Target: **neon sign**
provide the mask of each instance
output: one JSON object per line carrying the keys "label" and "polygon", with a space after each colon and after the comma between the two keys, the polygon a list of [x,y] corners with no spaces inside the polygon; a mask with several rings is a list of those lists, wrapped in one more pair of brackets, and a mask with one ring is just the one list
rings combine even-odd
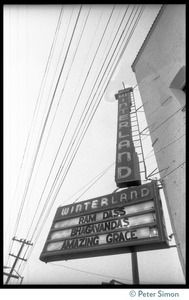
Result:
{"label": "neon sign", "polygon": [[138,157],[133,144],[131,126],[131,118],[130,114],[131,106],[131,96],[132,88],[128,88],[121,91],[117,94],[115,96],[118,101],[118,113],[117,136],[116,162],[115,179],[116,183],[118,187],[124,187],[137,185],[141,185],[139,166]]}

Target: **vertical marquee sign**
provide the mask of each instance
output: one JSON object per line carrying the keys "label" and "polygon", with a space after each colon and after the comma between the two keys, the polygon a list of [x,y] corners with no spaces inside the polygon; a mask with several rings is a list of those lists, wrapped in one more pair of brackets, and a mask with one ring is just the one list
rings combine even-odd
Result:
{"label": "vertical marquee sign", "polygon": [[118,101],[118,112],[117,135],[117,141],[116,158],[116,162],[115,179],[117,186],[121,188],[126,187],[139,185],[141,184],[138,157],[133,144],[131,128],[131,118],[130,114],[131,106],[131,93],[133,90],[132,88],[128,88],[118,92],[115,97]]}
{"label": "vertical marquee sign", "polygon": [[141,185],[138,157],[135,151],[132,139],[130,110],[131,104],[131,96],[132,88],[128,88],[118,92],[115,96],[118,101],[118,113],[116,166],[115,179],[117,186],[121,188],[127,187],[121,191],[65,206],[59,207],[56,212],[53,222],[42,252],[39,259],[44,262],[82,258],[116,254],[123,253],[161,249],[169,247],[167,242],[166,231],[160,197],[158,187],[156,181]]}
{"label": "vertical marquee sign", "polygon": [[143,185],[128,188],[118,192],[88,200],[65,206],[59,207],[56,213],[43,250],[40,256],[41,261],[46,262],[107,255],[130,252],[130,246],[134,247],[135,251],[142,251],[166,248],[168,247],[166,240],[165,227],[163,221],[163,215],[159,193],[156,181],[151,182]]}

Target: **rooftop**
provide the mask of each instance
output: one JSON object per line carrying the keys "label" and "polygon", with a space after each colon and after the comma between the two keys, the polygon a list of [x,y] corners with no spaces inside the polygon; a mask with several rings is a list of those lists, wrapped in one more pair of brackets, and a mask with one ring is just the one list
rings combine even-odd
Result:
{"label": "rooftop", "polygon": [[162,5],[162,6],[154,21],[151,26],[149,31],[140,49],[139,50],[135,59],[131,66],[133,72],[135,72],[135,66],[147,43],[158,22],[160,17],[162,14],[166,6],[167,5]]}

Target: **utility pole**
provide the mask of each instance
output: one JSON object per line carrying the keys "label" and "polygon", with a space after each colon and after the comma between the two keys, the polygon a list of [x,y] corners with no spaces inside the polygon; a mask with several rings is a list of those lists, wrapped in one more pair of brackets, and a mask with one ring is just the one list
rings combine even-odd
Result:
{"label": "utility pole", "polygon": [[9,284],[8,283],[11,277],[15,277],[12,274],[17,263],[18,259],[20,259],[26,261],[28,260],[20,257],[22,251],[24,247],[24,245],[34,245],[32,244],[28,241],[21,239],[19,240],[14,237],[13,240],[18,242],[22,243],[22,244],[17,255],[11,254],[10,253],[8,254],[16,258],[15,259],[15,260],[13,264],[5,284]]}
{"label": "utility pole", "polygon": [[10,275],[9,273],[3,272],[3,275],[9,276],[16,279],[19,279],[19,276],[15,275]]}

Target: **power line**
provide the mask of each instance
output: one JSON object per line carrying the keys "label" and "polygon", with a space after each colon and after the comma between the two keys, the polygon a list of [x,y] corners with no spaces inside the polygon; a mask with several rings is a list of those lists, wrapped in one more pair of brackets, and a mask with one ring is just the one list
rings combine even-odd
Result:
{"label": "power line", "polygon": [[94,187],[94,185],[101,177],[102,179],[102,175],[103,177],[107,172],[115,163],[112,164],[100,174],[100,175],[87,189],[72,203],[74,203],[79,200],[81,196],[83,196],[93,185]]}
{"label": "power line", "polygon": [[[62,44],[60,53],[58,59],[55,69],[54,75],[52,80],[52,84],[51,84],[49,92],[47,98],[48,100],[50,97],[50,96],[52,89],[55,79],[59,64],[60,64],[61,55],[62,55],[64,47],[66,40],[69,30],[70,26],[73,13],[74,8],[72,8],[72,10],[71,15],[70,15],[68,24],[63,42]],[[40,127],[42,127],[43,120],[45,117],[46,112],[45,114],[45,112],[47,107],[48,101],[47,102],[44,110],[44,114],[43,117],[41,121]]]}
{"label": "power line", "polygon": [[[30,227],[28,231],[28,236],[34,221],[36,213],[37,213],[39,206],[41,202],[42,198],[43,195],[49,179],[53,168],[62,144],[61,142],[60,145],[53,161],[53,163],[49,172],[49,174],[44,187],[40,198],[38,202],[38,204],[35,211],[34,216],[31,223]],[[78,43],[77,44],[73,59],[66,79],[63,89],[64,89],[66,83],[68,78],[71,67],[75,58],[76,53],[80,42],[86,25],[89,15],[91,8],[90,8],[88,12],[87,16],[85,20],[84,25],[81,32]],[[57,106],[51,126],[49,132],[49,134],[51,129],[57,110],[58,106]],[[45,142],[44,151],[45,149],[46,144]],[[48,136],[46,142],[47,142],[49,135]],[[36,180],[36,177],[35,178]]]}
{"label": "power line", "polygon": [[[52,188],[53,187],[58,175],[59,175],[60,171],[60,167],[58,171],[58,172],[54,181],[53,185]],[[102,41],[102,37],[101,39],[98,47],[99,50],[99,47]],[[62,143],[63,140],[65,136],[65,132],[61,142]],[[94,61],[94,58],[93,60],[90,67],[90,69]],[[107,28],[107,25],[104,31],[104,34]],[[110,20],[110,19],[109,17],[108,24]],[[110,18],[112,16],[112,12],[111,14]],[[60,148],[60,147],[59,147],[58,152]],[[69,149],[70,148],[66,149],[69,150]],[[51,192],[52,190],[52,189],[51,187]],[[61,143],[60,145],[61,147]],[[113,9],[114,11],[114,8]],[[97,54],[97,51],[96,52]],[[89,74],[89,71],[88,72]],[[43,214],[43,211],[42,212]]]}
{"label": "power line", "polygon": [[[86,190],[85,191],[85,192],[96,183],[96,182],[97,181],[111,168],[115,163],[115,162],[110,165],[104,170],[99,174],[96,176],[85,185],[78,190],[68,198],[66,199],[68,200],[64,201],[64,204],[69,200],[72,198],[79,192],[86,187],[92,182],[94,183]],[[79,196],[76,201],[80,198],[83,194]],[[97,180],[95,182],[94,181],[94,180]]]}
{"label": "power line", "polygon": [[[50,265],[56,266],[64,268],[71,269],[71,270],[80,272],[85,273],[92,275],[100,276],[105,277],[115,278],[118,279],[126,281],[133,282],[133,280],[126,278],[112,276],[98,273],[91,272],[83,270],[70,267],[63,265],[53,263],[49,262]],[[140,281],[143,283],[148,283],[153,284],[153,282],[145,281]]]}
{"label": "power line", "polygon": [[[87,113],[86,111],[84,117],[83,115],[85,110],[85,108],[81,115],[82,118],[83,117],[83,122],[81,117],[80,119],[78,125],[76,128],[76,129],[68,147],[63,161],[60,167],[58,172],[60,172],[63,168],[62,166],[66,156],[66,160],[67,159],[66,155],[69,153],[71,146],[72,148],[74,143],[75,143],[77,135],[78,135],[84,120],[85,119],[91,105],[93,100],[94,100],[94,96],[93,99],[87,110]],[[97,81],[97,79],[90,94],[89,99],[90,99],[91,96],[95,85]],[[102,69],[102,67],[99,73],[100,75],[100,73]],[[98,80],[98,76],[99,76],[98,74],[97,78]],[[103,76],[105,73],[104,71],[104,73]],[[75,138],[73,137],[76,136]],[[87,101],[89,102],[89,100]],[[99,88],[99,85],[98,86]],[[86,109],[86,106],[85,107]],[[79,126],[81,127],[78,127]],[[65,163],[64,164],[65,166]]]}
{"label": "power line", "polygon": [[[131,35],[130,33],[129,38],[128,41],[130,39],[133,33],[133,31],[133,29],[131,33],[132,33]],[[138,23],[139,18],[137,18],[137,22],[135,23],[135,27],[133,28],[135,28],[137,23]],[[36,241],[38,239],[40,232],[39,230],[38,235],[36,238]],[[141,13],[140,11],[140,15],[141,17]],[[102,97],[103,96],[101,96],[100,101]],[[74,159],[72,159],[71,164],[73,160]],[[67,170],[68,172],[69,167]],[[48,215],[49,214],[45,215],[48,216]],[[94,117],[94,112],[93,115]],[[69,168],[71,165],[70,163],[70,165]],[[56,195],[57,197],[57,192]],[[99,104],[99,103],[98,102],[98,104]],[[97,108],[97,107],[96,106],[96,108]],[[96,111],[96,110],[95,109],[95,111]],[[75,154],[76,154],[76,153],[75,152]],[[65,176],[64,177],[65,179]],[[60,187],[60,186],[59,185],[59,187]],[[54,200],[55,200],[55,199],[54,198]],[[53,202],[54,202],[54,201],[53,200]],[[52,206],[52,205],[51,204],[51,206]],[[49,212],[48,211],[48,213],[49,213]],[[41,228],[40,229],[41,231]]]}
{"label": "power line", "polygon": [[[72,158],[72,159],[69,166],[68,167],[68,168],[64,177],[63,176],[63,180],[64,180],[70,167],[73,160],[75,156],[77,151],[76,151],[73,157]],[[94,113],[96,112],[97,106],[95,110],[95,111],[94,111],[90,121],[91,121],[93,116],[94,116]],[[57,191],[59,191],[63,181],[61,181],[61,184],[59,186]],[[82,140],[84,136],[83,134],[81,141],[80,139],[79,145],[80,145]],[[56,191],[56,195],[54,200],[55,200],[58,193]],[[99,104],[102,97],[102,95],[98,103]],[[85,135],[86,130],[86,128],[84,133]],[[89,124],[88,125],[89,127]],[[77,149],[78,151],[78,148]]]}
{"label": "power line", "polygon": [[[154,156],[154,154],[153,154],[150,156],[148,155],[154,151],[152,147],[152,149],[147,155],[146,153],[145,159],[147,159],[152,156]],[[150,134],[146,134],[145,137],[144,136],[142,140],[141,138],[142,143],[146,138],[150,138]],[[177,141],[177,139],[175,140],[163,148],[162,149],[163,150],[173,143]],[[153,153],[155,153],[161,152],[161,150],[161,148],[159,151]],[[180,130],[178,130],[176,134],[175,134],[176,136],[179,131]],[[141,131],[139,134],[140,135],[142,135]],[[138,143],[138,141],[136,144],[137,147]],[[146,129],[149,127],[144,128]],[[182,137],[181,135],[180,139]]]}
{"label": "power line", "polygon": [[[64,265],[56,264],[50,262],[49,264],[51,265],[60,267],[70,269],[74,271],[76,271],[92,275],[105,277],[112,278],[112,276],[108,275],[104,275],[104,274],[97,273],[86,271],[83,270],[70,267]],[[118,279],[123,280],[131,281],[132,283],[132,280],[125,278],[117,277],[113,276],[113,277]]]}
{"label": "power line", "polygon": [[[186,163],[185,161],[183,162],[175,168],[172,170],[167,174],[161,178],[159,179],[162,180],[168,176],[179,168]],[[169,165],[168,169],[170,167]]]}
{"label": "power line", "polygon": [[[160,105],[153,111],[147,116],[148,118],[152,115],[160,108],[163,106],[163,103]],[[147,123],[146,119],[145,118],[144,120],[139,123],[142,124],[145,122]],[[143,106],[144,107],[147,103],[148,105],[148,102],[144,102],[146,103],[142,104],[141,108]],[[147,127],[149,128],[154,125],[154,123],[150,126]],[[170,97],[167,99],[168,100]]]}
{"label": "power line", "polygon": [[[35,106],[29,131],[26,142],[23,155],[19,172],[15,190],[14,193],[15,197],[18,185],[20,178],[22,168],[24,160],[26,154],[26,150],[28,146],[29,141],[34,120],[37,111],[38,103],[39,105],[40,95],[41,95],[43,91],[42,87],[44,87],[46,80],[48,71],[51,61],[53,53],[57,38],[60,26],[62,19],[63,6],[62,5],[59,16],[56,28],[53,39],[49,54],[46,65],[42,80],[42,81],[37,99]],[[12,244],[11,242],[8,252],[10,252],[12,248],[13,242],[12,240]],[[8,256],[7,263],[8,264],[9,257]],[[22,207],[22,204],[21,205]]]}
{"label": "power line", "polygon": [[[49,99],[53,84],[56,74],[57,68],[58,70],[58,65],[60,61],[61,55],[63,51],[63,48],[67,37],[68,31],[70,27],[70,23],[72,18],[73,12],[73,7],[72,10],[69,20],[68,25],[66,31],[65,38],[64,36],[63,42],[62,44],[60,53],[56,67],[56,68],[52,82],[50,90],[48,95],[48,99]],[[41,159],[40,162],[38,166],[35,178],[32,186],[31,191],[32,192],[36,178],[36,177],[38,173],[41,162]],[[47,136],[47,139],[45,143],[41,157],[43,156],[45,149],[48,138]],[[51,125],[49,132],[50,132],[52,126],[52,122]],[[42,121],[44,119],[45,115],[45,113],[43,117]],[[41,202],[41,198],[39,202],[39,203]],[[49,137],[49,134],[48,135]]]}
{"label": "power line", "polygon": [[60,79],[67,57],[75,31],[78,21],[81,12],[82,6],[80,6],[79,13],[78,13],[76,21],[74,27],[71,37],[63,63],[61,69],[56,85],[51,101],[45,121],[43,125],[43,126],[38,143],[36,152],[35,153],[34,161],[33,161],[29,176],[27,182],[21,204],[17,219],[15,227],[14,234],[15,236],[18,226],[20,220],[24,205],[26,197],[31,179],[35,164],[39,150],[43,136],[47,122],[50,112],[53,102],[55,95]]}
{"label": "power line", "polygon": [[[44,221],[39,231],[37,237],[36,237],[36,242],[39,236],[42,228],[43,228],[44,225]],[[49,214],[49,211],[47,212],[46,218],[48,215]],[[101,101],[102,95],[100,99]],[[94,113],[93,113],[93,116],[94,116]],[[69,167],[71,166],[71,163]],[[73,158],[72,161],[73,161]],[[68,171],[68,170],[67,170]],[[52,206],[52,205],[51,206]],[[45,221],[45,220],[44,220]],[[30,252],[31,253],[31,252]]]}
{"label": "power line", "polygon": [[[93,117],[95,112],[96,112],[96,110],[98,106],[98,105],[97,105],[94,112],[93,113],[93,114],[88,124],[86,129],[85,130],[83,135],[79,143],[79,145],[80,145],[83,138],[86,132]],[[78,151],[76,151],[74,155],[74,157],[73,156],[71,163],[73,160],[73,158],[74,158],[76,153]],[[67,170],[67,172],[68,172],[70,165]],[[101,96],[100,100],[101,100],[102,96]],[[100,102],[99,100],[98,104],[100,103]]]}
{"label": "power line", "polygon": [[[60,174],[60,171],[62,167],[62,164],[61,164],[61,167],[59,169],[57,174],[58,176]],[[102,37],[99,44],[100,45],[102,41]],[[107,28],[107,25],[105,29],[104,34]],[[66,155],[69,149],[68,147],[67,150]],[[110,18],[109,18],[108,23],[109,23],[110,20]],[[52,187],[54,186],[54,182]],[[112,16],[112,13],[111,13],[111,16],[110,17]],[[56,180],[57,176],[56,177],[55,180]],[[51,188],[51,191],[52,191],[52,188]],[[94,59],[93,59],[94,62]],[[76,128],[77,131],[77,128]],[[98,48],[99,49],[99,47]],[[96,52],[97,53],[97,51]],[[71,143],[70,144],[71,145]],[[73,143],[72,144],[73,145]],[[113,9],[114,10],[114,9]],[[113,12],[113,11],[112,12]],[[93,62],[92,63],[93,63]],[[89,73],[89,72],[88,72]],[[76,131],[75,131],[76,132]],[[64,137],[63,137],[64,138]],[[64,157],[65,158],[65,157]],[[63,160],[64,161],[64,160]],[[55,182],[55,181],[54,181]]]}
{"label": "power line", "polygon": [[[66,175],[63,177],[64,180],[65,178],[65,176],[66,176],[69,169],[73,160],[74,157],[72,157],[71,163],[70,164],[66,172]],[[61,186],[61,185],[59,185],[58,190],[59,192],[59,190]],[[56,199],[56,197],[58,193],[56,191],[56,195],[55,197]],[[94,112],[92,116],[93,118],[94,114]],[[102,97],[103,96],[101,96],[100,101]],[[96,107],[95,112],[97,108],[98,107]],[[86,130],[85,130],[84,134],[85,134]],[[76,152],[75,152],[74,156],[75,156]],[[99,100],[98,105],[100,102]],[[81,139],[80,142],[81,144]],[[63,180],[61,183],[62,184]],[[91,119],[92,119],[92,118],[91,117]],[[89,125],[89,124],[88,123],[88,125]],[[83,135],[83,136],[84,136],[85,135]],[[82,138],[83,138],[83,137],[82,136]],[[72,142],[72,144],[73,144],[73,143]],[[78,149],[78,148],[77,147],[77,149]],[[55,199],[54,199],[54,200],[55,200]]]}
{"label": "power line", "polygon": [[[63,5],[62,7],[59,16],[59,17],[56,29],[54,35],[53,41],[51,46],[49,55],[47,61],[45,69],[43,76],[42,81],[37,99],[33,114],[31,123],[25,146],[23,155],[19,172],[16,187],[17,190],[17,188],[20,176],[21,170],[22,170],[23,162],[25,157],[26,151],[31,133],[31,130],[33,125],[35,114],[36,116],[37,107],[39,103],[40,96],[43,92],[43,88],[44,88],[47,77],[47,75],[54,49],[58,34],[62,18]],[[16,194],[16,190],[15,190],[14,194]]]}
{"label": "power line", "polygon": [[[72,142],[70,142],[70,144],[67,150],[66,155],[68,153],[70,146],[72,147],[76,139]],[[70,164],[70,165],[67,170],[66,174],[63,178],[64,180],[70,167],[74,157],[73,156]],[[61,168],[60,170],[61,167],[62,168],[63,161],[59,169],[59,170],[57,174],[60,173]],[[74,134],[74,136],[77,131],[78,127],[77,127],[75,132]],[[59,191],[60,188],[60,184],[58,189]],[[62,185],[63,180],[61,183]],[[55,180],[57,178],[56,176]],[[94,97],[93,98],[94,100]],[[94,117],[94,114],[93,115]],[[85,116],[84,117],[85,119]],[[85,131],[86,133],[86,130]],[[72,139],[73,141],[73,138]],[[54,183],[53,184],[54,186]],[[52,189],[51,190],[52,192]],[[57,193],[56,194],[57,196]]]}
{"label": "power line", "polygon": [[178,112],[181,110],[180,108],[176,111],[170,116],[160,124],[154,129],[150,132],[150,134],[156,130],[166,122],[171,118]]}
{"label": "power line", "polygon": [[[48,181],[50,177],[51,172],[53,168],[57,157],[61,147],[63,141],[66,133],[67,131],[68,126],[70,122],[70,119],[69,121],[65,131],[57,152],[50,170],[49,175],[47,179],[42,193],[40,199],[38,206],[39,206],[40,203],[44,192],[47,185]],[[58,178],[60,168],[59,169],[54,181],[55,183],[57,179],[57,176]],[[40,216],[42,216],[44,209],[43,209]],[[73,110],[71,117],[72,119],[73,113],[74,111]],[[99,44],[100,45],[102,40],[102,38]],[[91,67],[94,61],[94,58],[93,61],[91,65]],[[109,19],[108,23],[110,21],[110,17]],[[49,195],[47,199],[48,201],[49,197]],[[46,208],[46,205],[43,207]],[[34,219],[33,217],[32,224]],[[112,11],[113,13],[114,7]],[[79,100],[77,100],[76,105],[78,101]],[[52,189],[51,187],[51,191],[50,191],[51,193]],[[53,185],[52,187],[54,186],[54,182]],[[99,45],[98,48],[99,50]],[[30,228],[31,230],[31,225]],[[111,14],[112,17],[112,13]],[[107,29],[107,26],[106,27]],[[89,74],[89,71],[88,72]],[[47,204],[47,201],[46,202]],[[37,212],[37,209],[36,210]],[[36,215],[36,212],[35,213]],[[35,215],[34,216],[35,218]],[[39,219],[40,221],[40,218]],[[37,225],[36,226],[37,228]]]}
{"label": "power line", "polygon": [[137,85],[138,87],[139,85],[140,84],[140,88],[141,86],[142,88],[147,85],[148,85],[155,80],[161,76],[159,75],[156,76],[156,77],[151,80],[147,81],[149,82],[143,83],[138,83],[133,87],[133,90],[136,89]]}
{"label": "power line", "polygon": [[[36,151],[34,160],[33,165],[31,169],[32,170],[30,174],[29,181],[27,185],[25,196],[28,190],[29,185],[31,178],[34,167],[37,157],[41,143],[45,129],[48,119],[50,112],[54,99],[57,89],[62,73],[67,57],[73,38],[78,21],[82,7],[83,6],[81,6],[77,17],[73,31],[71,37],[67,50],[62,67],[57,81],[55,89],[53,95],[45,120],[40,137],[37,148],[37,151]],[[21,214],[22,213],[18,214],[21,215]]]}
{"label": "power line", "polygon": [[[93,117],[94,115],[94,114],[95,113],[98,106],[100,102],[100,101],[99,101],[96,107],[94,112],[93,113]],[[90,120],[89,122],[86,129],[85,128],[85,133],[90,123]],[[98,87],[98,89],[100,85],[99,83]],[[100,100],[101,100],[102,96],[101,96]],[[103,76],[105,73],[104,71],[104,73]],[[107,77],[108,77],[108,76],[107,75]],[[101,79],[101,81],[102,81],[102,80]],[[100,81],[100,83],[101,83],[101,82]],[[106,84],[106,86],[107,86],[107,85]],[[104,90],[105,90],[105,89],[104,88]],[[100,94],[100,93],[99,92],[99,94]],[[93,96],[93,98],[94,98],[94,97]],[[94,107],[93,106],[93,108],[94,108]],[[92,121],[92,118],[91,119]]]}
{"label": "power line", "polygon": [[167,148],[171,145],[176,142],[184,136],[186,135],[184,134],[182,135],[178,138],[173,141],[164,147],[159,150],[155,152],[153,153],[155,154],[153,154],[149,156],[148,156],[153,150],[145,157],[145,159],[149,159],[150,157],[154,156]]}
{"label": "power line", "polygon": [[[73,203],[74,203],[85,193],[98,181],[101,177],[105,175],[106,172],[107,174],[107,172],[115,163],[115,162],[110,165],[104,170],[89,182],[84,186],[81,188],[67,199],[64,203],[65,203],[74,196],[81,190],[85,188],[87,186],[92,182],[93,182],[82,194],[78,197],[77,198]],[[29,246],[28,246],[23,257],[24,259],[28,250]],[[19,266],[18,270],[18,272],[21,266],[22,262],[21,262]]]}
{"label": "power line", "polygon": [[[177,111],[176,111],[170,116],[160,124],[154,129],[151,131],[149,130],[150,131],[150,135],[160,127],[164,124],[177,113],[182,110],[181,109],[180,107]],[[151,125],[147,126],[148,129],[152,126],[152,127],[156,124],[154,123]],[[145,136],[142,141],[144,140],[149,136]]]}

